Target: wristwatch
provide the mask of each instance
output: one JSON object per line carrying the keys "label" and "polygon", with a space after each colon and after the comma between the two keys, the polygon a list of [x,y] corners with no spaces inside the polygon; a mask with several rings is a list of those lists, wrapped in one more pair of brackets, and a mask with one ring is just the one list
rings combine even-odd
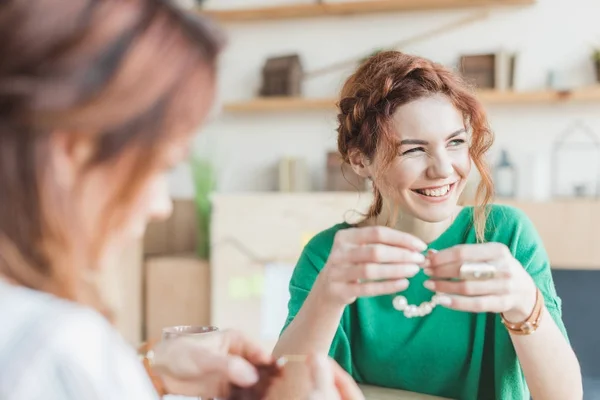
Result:
{"label": "wristwatch", "polygon": [[529,335],[535,332],[538,328],[542,317],[544,304],[544,298],[539,288],[536,288],[536,299],[534,307],[532,312],[527,319],[521,322],[517,323],[513,323],[506,320],[503,314],[501,314],[501,318],[502,322],[509,332],[513,334],[520,335]]}

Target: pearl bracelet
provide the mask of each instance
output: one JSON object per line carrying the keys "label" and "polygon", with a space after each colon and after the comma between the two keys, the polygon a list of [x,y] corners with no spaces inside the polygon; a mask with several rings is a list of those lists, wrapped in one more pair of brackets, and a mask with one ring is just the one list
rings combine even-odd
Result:
{"label": "pearl bracelet", "polygon": [[430,314],[433,310],[439,303],[437,294],[435,294],[430,301],[423,302],[419,305],[409,305],[407,300],[405,296],[399,295],[393,298],[392,304],[395,309],[399,311],[403,311],[405,318],[423,317]]}
{"label": "pearl bracelet", "polygon": [[[392,302],[394,308],[399,311],[403,311],[406,318],[423,317],[430,314],[433,310],[439,303],[437,294],[434,294],[431,300],[424,302],[419,305],[409,305],[407,300],[405,296],[399,295],[395,296]],[[426,256],[428,259],[429,255],[437,253],[438,251],[434,249],[429,249]]]}

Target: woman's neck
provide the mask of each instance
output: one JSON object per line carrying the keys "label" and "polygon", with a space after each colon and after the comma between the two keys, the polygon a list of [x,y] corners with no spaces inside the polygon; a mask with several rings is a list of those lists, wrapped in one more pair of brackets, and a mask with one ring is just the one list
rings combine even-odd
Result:
{"label": "woman's neck", "polygon": [[[445,220],[438,222],[430,222],[422,220],[408,213],[403,213],[401,210],[395,211],[393,207],[388,207],[384,204],[381,214],[377,217],[375,223],[378,225],[387,225],[399,230],[413,235],[421,239],[426,243],[430,243],[437,239],[441,234],[447,230],[454,221],[462,209],[461,205],[457,207],[450,217]],[[395,222],[389,223],[395,216]]]}

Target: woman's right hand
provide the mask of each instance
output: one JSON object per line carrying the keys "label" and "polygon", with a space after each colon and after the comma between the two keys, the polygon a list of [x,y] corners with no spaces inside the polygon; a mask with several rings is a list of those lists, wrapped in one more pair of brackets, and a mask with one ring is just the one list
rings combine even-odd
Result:
{"label": "woman's right hand", "polygon": [[375,296],[393,293],[404,290],[408,287],[408,278],[412,277],[418,273],[421,264],[425,261],[425,257],[420,253],[428,247],[423,241],[412,235],[388,227],[379,226],[344,229],[337,232],[327,263],[319,275],[316,283],[325,301],[341,306],[353,303],[359,297]]}
{"label": "woman's right hand", "polygon": [[364,396],[362,392],[350,375],[345,371],[334,361],[322,355],[316,355],[310,357],[308,365],[310,370],[311,380],[313,386],[307,400],[364,400]]}

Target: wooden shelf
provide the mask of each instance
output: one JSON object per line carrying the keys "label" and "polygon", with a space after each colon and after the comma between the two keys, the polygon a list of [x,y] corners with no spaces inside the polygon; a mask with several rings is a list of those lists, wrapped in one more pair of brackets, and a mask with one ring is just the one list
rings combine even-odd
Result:
{"label": "wooden shelf", "polygon": [[342,3],[303,4],[250,8],[214,10],[205,9],[200,12],[222,22],[232,22],[287,19],[350,15],[357,14],[368,14],[401,11],[455,9],[473,7],[508,6],[518,6],[535,4],[536,0],[382,0],[354,1],[350,0]]}
{"label": "wooden shelf", "polygon": [[315,110],[323,110],[334,109],[336,100],[332,98],[301,98],[271,97],[269,98],[258,98],[246,101],[228,103],[224,105],[224,110],[228,112],[269,112],[292,111]]}
{"label": "wooden shelf", "polygon": [[548,103],[586,102],[600,102],[600,86],[593,86],[586,88],[578,89],[570,91],[551,91],[553,90],[520,92],[507,91],[503,92],[499,91],[483,91],[479,92],[479,97],[483,102],[491,104],[525,104]]}
{"label": "wooden shelf", "polygon": [[[513,92],[511,91],[502,92],[498,91],[479,91],[479,97],[485,104],[558,104],[574,102],[600,102],[600,86],[566,92],[550,91]],[[334,110],[335,106],[336,100],[332,98],[297,98],[275,97],[273,98],[259,98],[247,101],[233,102],[225,104],[224,109],[227,112],[274,112],[297,111],[324,110]]]}

